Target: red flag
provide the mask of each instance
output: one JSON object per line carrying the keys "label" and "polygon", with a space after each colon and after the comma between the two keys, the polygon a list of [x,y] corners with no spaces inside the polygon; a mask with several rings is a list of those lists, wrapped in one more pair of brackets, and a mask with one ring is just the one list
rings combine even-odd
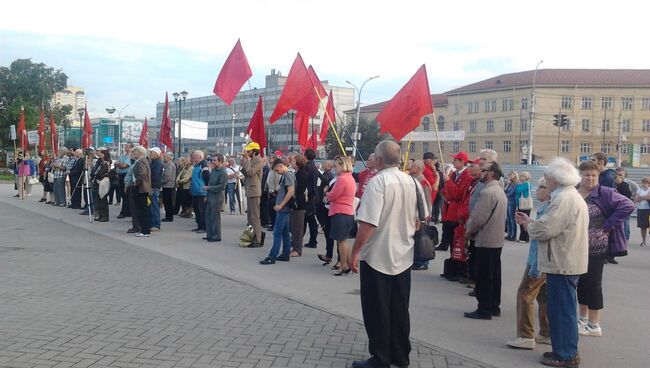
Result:
{"label": "red flag", "polygon": [[303,147],[307,147],[309,140],[308,133],[309,135],[309,116],[305,113],[298,111],[295,116],[294,128],[298,134],[298,143]]}
{"label": "red flag", "polygon": [[27,152],[28,148],[28,144],[27,133],[25,125],[25,121],[24,108],[25,107],[21,106],[21,110],[19,118],[18,128],[18,132],[17,132],[20,140],[20,144],[21,150],[23,153]]}
{"label": "red flag", "polygon": [[50,119],[49,124],[50,128],[50,142],[52,149],[53,154],[54,152],[54,157],[58,157],[58,140],[56,134],[56,128],[54,116],[53,112],[51,110],[50,115]]}
{"label": "red flag", "polygon": [[45,151],[45,126],[44,113],[42,109],[40,112],[40,117],[38,131],[39,138],[38,149],[38,153],[44,153]]}
{"label": "red flag", "polygon": [[334,125],[335,121],[335,113],[334,106],[333,93],[330,89],[328,100],[325,111],[326,111],[321,128],[320,135],[320,143],[323,144],[325,143],[330,123]]}
{"label": "red flag", "polygon": [[166,91],[164,108],[161,123],[159,143],[166,145],[166,149],[173,151],[172,126],[171,120],[169,112],[169,106],[168,95]]}
{"label": "red flag", "polygon": [[290,70],[283,90],[269,121],[272,125],[276,121],[303,99],[312,93],[314,86],[300,54],[298,54]]}
{"label": "red flag", "polygon": [[222,98],[226,105],[230,105],[235,98],[237,94],[248,79],[252,76],[252,72],[247,60],[246,56],[243,50],[239,38],[236,44],[224,64],[218,76],[213,90],[214,94]]}
{"label": "red flag", "polygon": [[87,108],[85,105],[84,110],[85,115],[84,118],[84,123],[82,131],[82,148],[85,149],[92,146],[93,144],[92,136],[93,130],[91,120],[88,113]]}
{"label": "red flag", "polygon": [[263,113],[263,100],[260,94],[258,101],[256,109],[248,126],[247,131],[252,141],[258,143],[260,146],[260,154],[264,157],[264,150],[267,146],[266,134],[265,131]]}
{"label": "red flag", "polygon": [[145,118],[139,139],[139,145],[143,146],[145,148],[149,148],[148,140],[149,142],[148,127],[147,119],[145,116]]}
{"label": "red flag", "polygon": [[389,132],[398,142],[407,134],[420,125],[420,118],[425,115],[433,113],[433,107],[430,93],[425,65],[422,65],[415,74],[389,102],[379,114],[376,119],[379,123],[381,128],[381,133]]}
{"label": "red flag", "polygon": [[314,127],[312,130],[312,134],[309,136],[307,144],[304,148],[311,148],[316,151],[318,146],[318,133],[319,135],[318,129]]}
{"label": "red flag", "polygon": [[316,89],[312,88],[310,93],[306,96],[292,108],[297,111],[301,111],[312,117],[314,117],[318,113],[320,101],[326,96],[326,92],[323,86],[315,72],[311,64],[308,68],[308,73],[312,82]]}

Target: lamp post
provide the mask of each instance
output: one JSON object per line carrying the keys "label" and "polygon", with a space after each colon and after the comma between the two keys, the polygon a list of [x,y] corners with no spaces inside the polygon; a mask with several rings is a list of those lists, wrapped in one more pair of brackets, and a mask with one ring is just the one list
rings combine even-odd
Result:
{"label": "lamp post", "polygon": [[360,108],[361,94],[365,85],[370,81],[374,79],[379,78],[379,75],[376,75],[367,79],[362,83],[360,89],[354,84],[347,80],[346,79],[346,83],[350,84],[354,88],[357,93],[357,103],[355,129],[353,140],[353,151],[352,156],[356,158],[357,146],[359,138],[358,135],[360,134],[358,133],[360,114]]}
{"label": "lamp post", "polygon": [[234,135],[235,123],[236,115],[233,111],[232,115],[231,128],[231,143],[230,156],[232,157],[234,154]]}
{"label": "lamp post", "polygon": [[117,153],[119,157],[122,153],[122,122],[121,113],[125,108],[129,106],[129,104],[124,105],[120,110],[118,110],[113,106],[110,107],[105,109],[107,113],[111,115],[117,111],[118,115],[118,146]]}
{"label": "lamp post", "polygon": [[181,121],[182,105],[184,104],[189,93],[186,91],[182,91],[181,93],[175,92],[173,94],[174,99],[177,106],[178,112],[178,150],[177,157],[181,157],[182,134],[181,136],[182,126]]}
{"label": "lamp post", "polygon": [[536,95],[536,78],[539,66],[543,63],[543,60],[540,60],[535,69],[533,77],[532,94],[531,108],[530,121],[529,144],[528,157],[528,165],[532,165],[533,151],[534,147],[533,143],[534,135],[534,121],[535,117]]}
{"label": "lamp post", "polygon": [[291,112],[287,114],[287,117],[291,119],[291,123],[290,127],[291,133],[291,146],[290,151],[293,152],[294,147],[294,130],[295,132],[294,121],[295,113],[293,112]]}
{"label": "lamp post", "polygon": [[80,138],[79,145],[82,149],[82,141],[83,129],[83,125],[84,109],[82,108],[77,109],[77,111],[79,116],[80,134]]}

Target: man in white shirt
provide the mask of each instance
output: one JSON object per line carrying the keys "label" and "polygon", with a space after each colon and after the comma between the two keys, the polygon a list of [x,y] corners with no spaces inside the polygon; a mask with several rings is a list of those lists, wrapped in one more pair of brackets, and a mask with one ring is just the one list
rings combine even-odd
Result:
{"label": "man in white shirt", "polygon": [[360,277],[361,301],[364,322],[369,339],[369,350],[371,357],[367,360],[353,362],[352,366],[356,368],[388,367],[392,364],[401,367],[409,366],[409,355],[411,348],[409,340],[410,329],[409,304],[414,238],[417,220],[417,205],[416,188],[424,196],[419,183],[398,169],[400,158],[400,146],[392,141],[381,141],[375,149],[375,164],[379,172],[367,183],[356,218],[359,224],[356,240],[349,258],[349,266],[354,273],[361,269]]}
{"label": "man in white shirt", "polygon": [[235,160],[231,157],[228,161],[228,165],[226,168],[226,172],[228,179],[226,190],[228,197],[228,201],[231,215],[235,215],[235,203],[240,201],[238,187],[238,182],[240,179],[241,174],[241,170],[240,166],[236,165]]}

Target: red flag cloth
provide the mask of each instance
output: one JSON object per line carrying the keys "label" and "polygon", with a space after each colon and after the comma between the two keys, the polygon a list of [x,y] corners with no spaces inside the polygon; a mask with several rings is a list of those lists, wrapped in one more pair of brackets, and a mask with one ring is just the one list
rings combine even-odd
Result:
{"label": "red flag cloth", "polygon": [[335,113],[334,106],[333,93],[330,89],[328,100],[325,111],[326,111],[321,128],[320,135],[320,143],[323,144],[325,143],[330,123],[335,124]]}
{"label": "red flag cloth", "polygon": [[38,154],[43,153],[44,155],[45,149],[45,124],[44,113],[42,109],[40,112],[40,117],[38,131],[39,138],[38,149]]}
{"label": "red flag cloth", "polygon": [[252,141],[258,143],[260,147],[260,154],[264,157],[264,150],[267,146],[266,134],[265,131],[263,113],[263,100],[260,94],[257,104],[256,109],[247,128],[247,132],[250,137]]}
{"label": "red flag cloth", "polygon": [[319,108],[320,101],[326,96],[326,92],[323,86],[315,72],[311,64],[308,68],[308,74],[312,83],[317,89],[312,88],[310,93],[306,96],[292,108],[297,111],[301,111],[312,117],[316,116],[318,112]]}
{"label": "red flag cloth", "polygon": [[50,133],[50,142],[52,149],[53,154],[54,152],[54,157],[58,157],[58,139],[56,135],[56,128],[54,116],[53,112],[51,110],[50,115],[49,125]]}
{"label": "red flag cloth", "polygon": [[314,86],[300,54],[298,54],[290,70],[280,97],[272,114],[269,121],[272,125],[276,121],[303,99],[312,93]]}
{"label": "red flag cloth", "polygon": [[308,133],[309,135],[309,116],[305,113],[298,111],[295,116],[294,128],[298,134],[298,143],[303,147],[307,147],[309,140]]}
{"label": "red flag cloth", "polygon": [[147,119],[145,116],[145,118],[139,139],[139,145],[143,146],[145,148],[149,148],[149,144],[148,143],[149,139],[148,132],[148,126]]}
{"label": "red flag cloth", "polygon": [[168,95],[166,91],[164,108],[161,122],[160,135],[159,140],[160,144],[164,144],[169,151],[173,151],[172,126],[171,120],[169,112],[169,106]]}
{"label": "red flag cloth", "polygon": [[24,109],[22,106],[19,118],[18,129],[18,136],[20,140],[20,144],[21,150],[23,153],[27,152],[28,148],[28,144],[27,133],[25,125],[25,120]]}
{"label": "red flag cloth", "polygon": [[93,144],[92,136],[93,130],[91,120],[88,113],[87,108],[85,105],[84,110],[85,115],[84,118],[84,123],[82,131],[82,148],[85,149],[92,146]]}
{"label": "red flag cloth", "polygon": [[226,105],[230,105],[235,98],[237,94],[248,79],[252,76],[252,72],[242,47],[239,38],[236,44],[224,64],[218,76],[213,90],[214,94],[222,98]]}
{"label": "red flag cloth", "polygon": [[433,107],[430,93],[425,65],[422,65],[415,74],[388,103],[376,118],[381,128],[381,133],[389,132],[398,142],[407,134],[420,125],[420,118],[425,115],[433,113]]}
{"label": "red flag cloth", "polygon": [[319,133],[317,128],[314,127],[312,130],[312,134],[309,136],[307,144],[304,148],[311,148],[316,151],[318,146],[318,138]]}

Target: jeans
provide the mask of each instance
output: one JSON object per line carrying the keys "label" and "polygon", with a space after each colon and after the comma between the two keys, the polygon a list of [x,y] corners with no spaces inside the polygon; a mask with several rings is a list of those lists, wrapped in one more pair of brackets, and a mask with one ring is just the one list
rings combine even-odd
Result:
{"label": "jeans", "polygon": [[273,245],[270,251],[269,256],[270,258],[275,259],[278,257],[280,250],[280,246],[282,241],[282,256],[289,256],[291,249],[291,240],[289,228],[289,218],[291,211],[281,211],[276,213],[276,220],[273,233]]}
{"label": "jeans", "polygon": [[215,193],[209,192],[206,197],[207,201],[205,213],[207,238],[210,240],[221,240],[221,208],[222,208],[225,196],[223,191]]}
{"label": "jeans", "polygon": [[54,190],[55,204],[59,205],[62,204],[66,204],[65,182],[65,178],[55,178],[53,184]]}
{"label": "jeans", "polygon": [[205,196],[196,195],[191,197],[192,199],[192,204],[194,211],[195,216],[195,220],[197,224],[197,229],[204,230],[206,229],[205,222],[205,209],[206,207]]}
{"label": "jeans", "polygon": [[576,311],[577,307],[577,302],[576,291],[579,275],[569,275],[547,274],[547,302],[548,318],[553,351],[556,358],[562,360],[569,360],[574,358],[578,352],[578,338],[577,315]]}
{"label": "jeans", "polygon": [[630,236],[630,217],[627,217],[625,221],[624,222],[624,233],[626,240],[628,240],[629,242]]}
{"label": "jeans", "polygon": [[228,183],[226,189],[227,195],[228,193],[228,198],[229,208],[231,213],[235,212],[236,194],[236,190],[235,192],[236,187],[236,183]]}
{"label": "jeans", "polygon": [[159,201],[160,189],[152,189],[151,200],[151,205],[149,206],[150,212],[150,219],[151,227],[154,227],[160,229],[161,225],[160,216],[160,208]]}
{"label": "jeans", "polygon": [[515,214],[517,207],[516,201],[512,200],[508,200],[506,219],[507,238],[515,240],[517,235],[517,225],[515,219]]}

